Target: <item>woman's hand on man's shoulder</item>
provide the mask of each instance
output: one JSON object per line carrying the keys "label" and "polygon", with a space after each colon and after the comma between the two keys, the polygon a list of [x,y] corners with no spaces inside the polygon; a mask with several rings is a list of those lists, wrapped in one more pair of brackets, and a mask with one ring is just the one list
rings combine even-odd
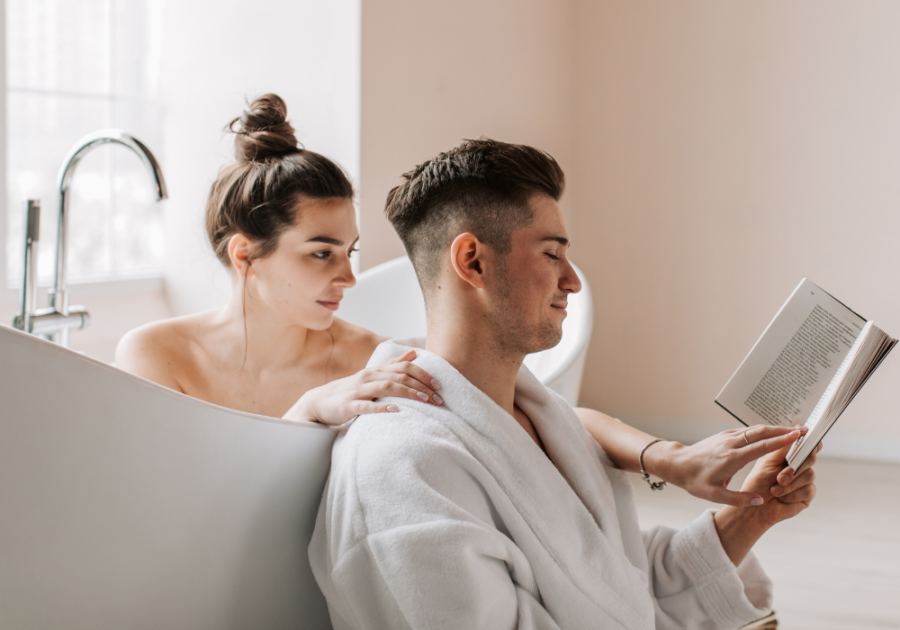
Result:
{"label": "woman's hand on man's shoulder", "polygon": [[366,368],[352,375],[307,391],[283,417],[290,420],[319,422],[330,425],[340,425],[361,414],[399,412],[399,406],[377,400],[386,397],[398,397],[438,406],[442,405],[443,401],[437,392],[441,385],[426,371],[412,362],[416,355],[413,349],[405,354],[381,366]]}

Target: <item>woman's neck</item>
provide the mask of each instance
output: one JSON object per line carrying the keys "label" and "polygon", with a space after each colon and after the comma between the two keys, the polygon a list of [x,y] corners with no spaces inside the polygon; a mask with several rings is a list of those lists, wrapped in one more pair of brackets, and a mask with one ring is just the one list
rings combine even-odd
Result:
{"label": "woman's neck", "polygon": [[327,337],[330,344],[330,334],[326,331],[312,330],[288,320],[248,295],[244,296],[239,284],[233,292],[228,304],[220,310],[219,329],[222,333],[221,343],[227,365],[255,376],[270,371],[282,371],[297,367],[307,358],[314,358],[317,353],[309,354]]}

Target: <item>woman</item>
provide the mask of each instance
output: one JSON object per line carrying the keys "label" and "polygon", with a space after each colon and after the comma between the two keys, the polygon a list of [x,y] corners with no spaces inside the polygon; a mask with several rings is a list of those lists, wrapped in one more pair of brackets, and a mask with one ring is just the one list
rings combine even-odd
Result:
{"label": "woman", "polygon": [[[116,349],[118,367],[191,396],[228,408],[294,420],[341,424],[359,414],[397,411],[397,407],[377,399],[394,395],[441,406],[440,384],[412,362],[414,351],[386,365],[365,369],[369,357],[383,338],[334,317],[345,291],[355,284],[350,262],[358,239],[352,186],[342,169],[327,158],[300,147],[286,116],[286,105],[277,95],[260,96],[229,128],[235,135],[236,162],[222,170],[212,187],[206,210],[206,228],[216,256],[231,271],[232,291],[228,305],[218,310],[152,323],[127,334]],[[727,491],[727,483],[736,471],[760,455],[786,445],[786,429],[759,427],[743,432],[730,430],[690,447],[671,442],[649,445],[652,437],[595,411],[577,410],[586,427],[619,467],[633,472],[643,468],[701,497],[738,506],[763,501],[758,495]]]}

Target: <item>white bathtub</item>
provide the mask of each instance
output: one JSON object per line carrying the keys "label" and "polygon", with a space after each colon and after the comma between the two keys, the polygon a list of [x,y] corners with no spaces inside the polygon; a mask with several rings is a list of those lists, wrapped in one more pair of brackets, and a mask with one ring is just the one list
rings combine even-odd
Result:
{"label": "white bathtub", "polygon": [[[0,325],[0,629],[132,630],[330,628],[326,606],[309,570],[307,548],[329,465],[334,431],[321,425],[289,423],[226,409],[190,398],[33,336]],[[409,261],[401,258],[364,273],[339,314],[388,336],[425,334],[424,305]],[[591,323],[590,292],[570,296],[570,314],[564,324],[565,337],[558,347],[526,359],[536,375],[575,404]]]}
{"label": "white bathtub", "polygon": [[320,425],[288,423],[221,408],[182,395],[19,331],[0,325],[0,629],[133,630],[300,628],[330,628],[325,603],[310,574],[306,550],[329,464],[333,430]]}

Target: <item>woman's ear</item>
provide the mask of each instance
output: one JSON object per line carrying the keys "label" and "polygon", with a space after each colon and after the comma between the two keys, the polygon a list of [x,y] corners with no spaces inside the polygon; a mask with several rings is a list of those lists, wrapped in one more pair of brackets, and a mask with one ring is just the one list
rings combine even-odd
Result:
{"label": "woman's ear", "polygon": [[484,288],[485,284],[484,269],[486,246],[470,233],[462,233],[455,238],[450,247],[450,254],[451,264],[457,276],[465,282],[475,288]]}
{"label": "woman's ear", "polygon": [[251,251],[253,243],[249,238],[242,234],[238,233],[233,235],[230,239],[228,245],[228,253],[232,266],[241,277],[246,277],[251,271]]}

